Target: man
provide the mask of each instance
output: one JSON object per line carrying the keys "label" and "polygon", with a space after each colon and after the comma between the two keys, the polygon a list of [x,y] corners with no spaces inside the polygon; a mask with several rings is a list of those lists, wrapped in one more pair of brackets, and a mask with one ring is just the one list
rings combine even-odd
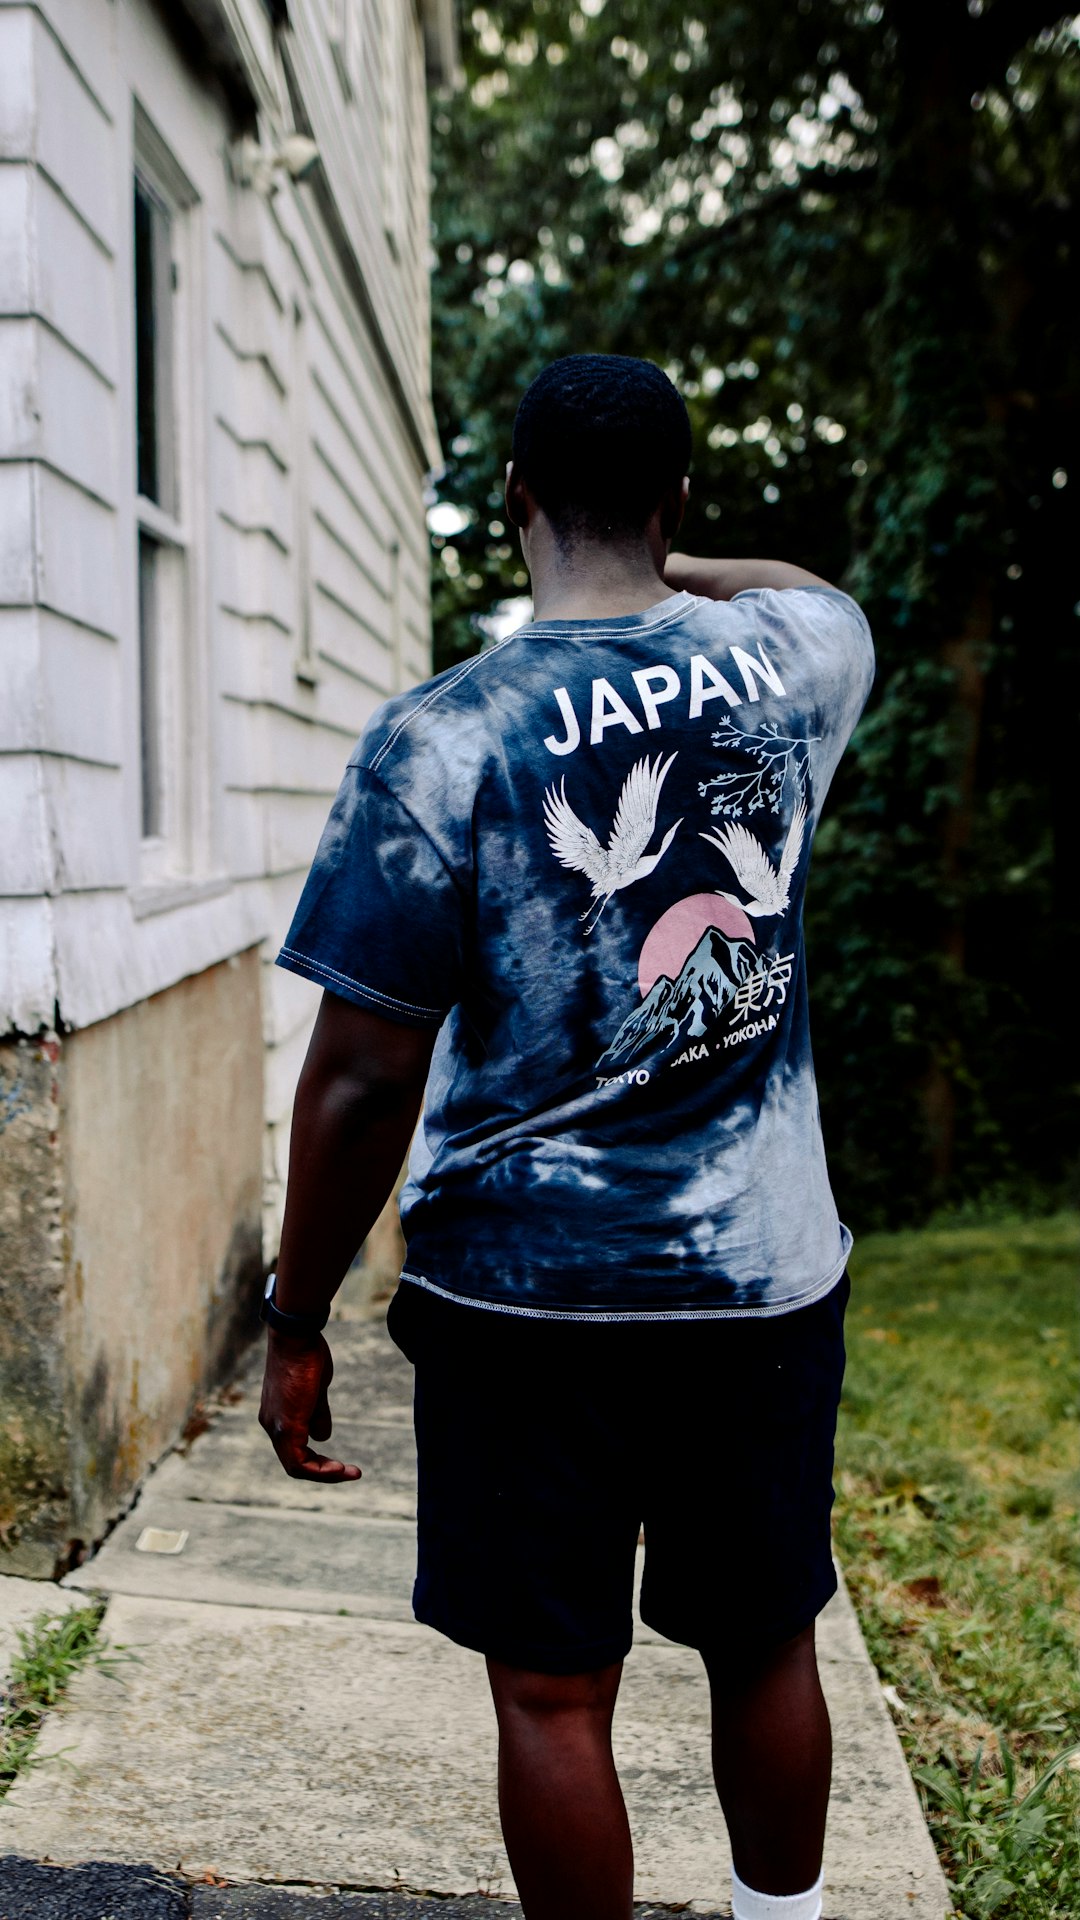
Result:
{"label": "man", "polygon": [[733,1848],[735,1920],[817,1920],[831,1757],[829,1724],[814,1661],[814,1619],[836,1587],[829,1548],[833,1430],[842,1374],[847,1248],[825,1171],[809,1039],[800,910],[819,807],[873,680],[870,633],[855,603],[808,572],[779,562],[695,560],[669,552],[686,501],[690,424],[675,387],[648,361],[585,354],[553,363],[522,398],[505,492],[533,583],[535,620],[495,647],[382,708],[352,756],[280,961],[327,988],[297,1093],[286,1213],[273,1298],[262,1420],[288,1473],[321,1481],[355,1479],[359,1470],[312,1450],[330,1436],[330,1354],[321,1331],[341,1277],[390,1192],[427,1092],[402,1203],[408,1253],[389,1328],[415,1366],[419,1471],[417,1617],[486,1656],[499,1725],[499,1800],[505,1840],[527,1920],[628,1920],[632,1902],[632,1848],[609,1737],[622,1660],[630,1647],[634,1550],[644,1525],[643,1619],[664,1635],[701,1649],[712,1690],[714,1773]]}

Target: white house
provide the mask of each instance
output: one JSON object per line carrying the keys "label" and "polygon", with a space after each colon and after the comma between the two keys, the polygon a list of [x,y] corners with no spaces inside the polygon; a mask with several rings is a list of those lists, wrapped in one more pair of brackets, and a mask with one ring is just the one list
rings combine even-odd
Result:
{"label": "white house", "polygon": [[424,475],[439,462],[429,384],[427,86],[449,84],[457,57],[450,0],[0,0],[0,1498],[0,1570],[47,1574],[100,1533],[236,1342],[276,1230],[292,1093],[318,994],[271,964],[353,740],[380,700],[430,673]]}

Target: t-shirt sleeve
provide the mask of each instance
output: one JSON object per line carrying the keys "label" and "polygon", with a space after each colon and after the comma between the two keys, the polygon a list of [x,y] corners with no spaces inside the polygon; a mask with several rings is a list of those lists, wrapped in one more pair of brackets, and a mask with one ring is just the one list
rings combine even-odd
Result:
{"label": "t-shirt sleeve", "polygon": [[366,1009],[403,1024],[437,1027],[457,1000],[461,973],[463,906],[461,889],[429,837],[403,804],[368,769],[350,764],[341,784],[277,964]]}
{"label": "t-shirt sleeve", "polygon": [[858,602],[838,588],[817,585],[786,589],[747,589],[732,597],[735,604],[751,601],[755,607],[759,631],[767,649],[776,648],[780,658],[787,654],[803,663],[815,692],[817,735],[810,754],[815,767],[815,786],[822,799],[870,694],[875,674],[874,648],[869,624]]}

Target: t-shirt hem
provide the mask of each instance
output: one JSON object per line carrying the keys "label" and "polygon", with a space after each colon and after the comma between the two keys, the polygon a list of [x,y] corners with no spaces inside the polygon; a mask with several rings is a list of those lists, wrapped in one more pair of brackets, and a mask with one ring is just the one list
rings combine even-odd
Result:
{"label": "t-shirt hem", "polygon": [[397,1023],[420,1026],[438,1027],[446,1017],[445,1010],[430,1009],[397,999],[357,981],[311,956],[285,946],[276,957],[276,965],[308,979],[339,996]]}
{"label": "t-shirt hem", "polygon": [[853,1242],[848,1234],[845,1246],[838,1260],[824,1277],[794,1297],[789,1296],[780,1301],[740,1306],[735,1305],[706,1307],[683,1306],[661,1309],[539,1307],[481,1298],[456,1292],[405,1266],[400,1278],[452,1303],[515,1317],[564,1321],[584,1321],[602,1323],[687,1321],[778,1317],[814,1303],[832,1291],[845,1271]]}

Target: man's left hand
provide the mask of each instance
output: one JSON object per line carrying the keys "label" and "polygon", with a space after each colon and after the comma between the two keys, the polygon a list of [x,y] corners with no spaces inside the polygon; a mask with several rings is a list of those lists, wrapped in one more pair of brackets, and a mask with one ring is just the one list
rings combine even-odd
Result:
{"label": "man's left hand", "polygon": [[327,1482],[354,1481],[361,1477],[361,1468],[317,1454],[308,1441],[327,1441],[333,1429],[327,1394],[333,1377],[333,1362],[327,1341],[320,1335],[316,1343],[296,1340],[269,1330],[259,1421],[269,1436],[285,1472],[292,1477]]}

